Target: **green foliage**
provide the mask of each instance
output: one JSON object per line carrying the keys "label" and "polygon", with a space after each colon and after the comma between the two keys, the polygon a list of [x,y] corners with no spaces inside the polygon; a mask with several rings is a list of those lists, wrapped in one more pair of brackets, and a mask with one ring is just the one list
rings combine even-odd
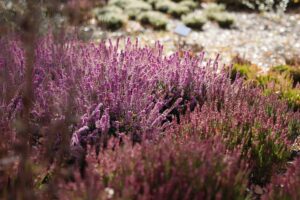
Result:
{"label": "green foliage", "polygon": [[198,7],[198,3],[194,1],[190,0],[185,0],[180,2],[179,1],[179,5],[188,7],[188,8],[192,9],[196,9]]}
{"label": "green foliage", "polygon": [[127,16],[125,15],[120,13],[116,13],[111,12],[103,14],[102,15],[98,15],[98,20],[100,21],[101,25],[103,25],[108,29],[113,31],[119,29],[124,26],[125,22],[126,24]]}
{"label": "green foliage", "polygon": [[282,98],[286,100],[287,100],[288,103],[290,107],[294,109],[295,110],[300,110],[300,89],[298,89],[292,88],[282,92]]}
{"label": "green foliage", "polygon": [[170,11],[170,9],[176,6],[176,3],[173,2],[169,0],[166,0],[162,1],[157,1],[157,3],[155,5],[155,9],[161,12],[162,12],[166,13]]}
{"label": "green foliage", "polygon": [[212,21],[216,21],[221,28],[227,28],[225,29],[231,28],[234,24],[234,19],[233,15],[230,14],[225,12],[221,12],[217,13],[210,13],[208,14],[208,18],[212,20]]}
{"label": "green foliage", "polygon": [[181,16],[191,12],[194,9],[199,5],[196,2],[188,0],[178,2],[178,3],[173,2],[169,0],[165,0],[167,1],[157,1],[157,3],[155,5],[156,10],[172,15],[173,17],[180,18]]}
{"label": "green foliage", "polygon": [[242,76],[247,80],[248,79],[252,79],[256,78],[257,74],[259,71],[258,67],[254,65],[242,64],[236,64],[238,63],[234,64],[231,73],[231,79],[234,80],[236,79],[237,75]]}
{"label": "green foliage", "polygon": [[138,20],[144,25],[148,25],[152,27],[157,30],[166,29],[166,26],[168,22],[168,18],[163,14],[159,12],[153,11],[148,11],[143,13],[142,13],[138,16]]}
{"label": "green foliage", "polygon": [[262,88],[264,92],[264,94],[269,95],[275,93],[279,94],[280,97],[288,102],[289,107],[299,111],[300,107],[300,91],[299,87],[294,83],[299,83],[297,77],[298,77],[297,72],[298,74],[297,68],[292,67],[284,65],[278,66],[271,68],[267,74],[258,75],[259,71],[258,67],[252,65],[244,64],[234,64],[231,74],[231,79],[234,80],[238,73],[241,77],[242,75],[246,81],[246,82],[250,82]]}
{"label": "green foliage", "polygon": [[233,15],[232,15],[227,12],[226,11],[226,7],[224,4],[208,3],[203,5],[204,12],[206,16],[209,20],[217,22],[221,28],[231,28],[234,23],[234,19]]}
{"label": "green foliage", "polygon": [[137,0],[109,0],[108,5],[112,5],[117,6],[124,9],[128,4],[133,2],[137,2]]}
{"label": "green foliage", "polygon": [[226,8],[227,7],[223,4],[209,3],[207,3],[203,5],[203,8],[206,13],[212,13],[225,12]]}
{"label": "green foliage", "polygon": [[152,9],[152,6],[149,4],[145,2],[141,1],[129,1],[127,5],[126,5],[124,9],[126,13],[127,13],[130,19],[136,19],[138,15],[142,13],[143,12],[148,11]]}
{"label": "green foliage", "polygon": [[123,10],[119,7],[114,5],[110,5],[108,6],[104,6],[106,7],[100,8],[98,7],[93,9],[91,12],[92,15],[96,17],[100,15],[108,14],[109,13],[122,14],[123,12]]}
{"label": "green foliage", "polygon": [[184,5],[176,4],[175,4],[169,8],[168,13],[169,14],[173,16],[174,17],[179,18],[183,15],[189,13],[191,11],[189,7]]}
{"label": "green foliage", "polygon": [[195,12],[187,14],[187,15],[182,16],[182,20],[185,25],[193,29],[200,30],[202,30],[204,24],[205,24],[207,20],[204,14],[200,11],[195,11]]}
{"label": "green foliage", "polygon": [[281,74],[285,74],[289,76],[291,76],[289,77],[293,80],[293,84],[294,86],[299,83],[300,83],[300,67],[295,66],[283,65],[278,65],[280,66],[276,66],[271,69],[272,72],[276,72]]}

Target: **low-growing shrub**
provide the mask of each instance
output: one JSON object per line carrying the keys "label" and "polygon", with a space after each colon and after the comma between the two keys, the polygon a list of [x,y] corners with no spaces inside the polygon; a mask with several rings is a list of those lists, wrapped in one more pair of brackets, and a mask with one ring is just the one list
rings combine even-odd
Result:
{"label": "low-growing shrub", "polygon": [[179,18],[183,15],[187,14],[188,13],[191,11],[189,7],[184,5],[176,4],[175,4],[169,8],[167,12],[174,17]]}
{"label": "low-growing shrub", "polygon": [[294,66],[283,65],[279,65],[281,66],[276,66],[272,68],[271,69],[272,72],[277,72],[281,74],[286,74],[284,75],[290,76],[293,81],[293,86],[297,86],[295,85],[300,84],[300,68],[296,66],[292,67]]}
{"label": "low-growing shrub", "polygon": [[217,0],[218,3],[222,3],[232,7],[237,7],[242,8],[242,7],[255,10],[262,11],[271,11],[284,12],[286,9],[290,1],[288,0],[276,0],[278,1],[270,0],[272,1],[266,0]]}
{"label": "low-growing shrub", "polygon": [[157,30],[161,30],[166,29],[167,23],[168,23],[168,19],[164,14],[154,11],[147,11],[149,12],[145,12],[141,13],[138,17],[138,20],[144,25],[148,25],[152,27]]}
{"label": "low-growing shrub", "polygon": [[126,22],[128,16],[121,13],[117,13],[109,12],[102,15],[98,15],[98,21],[101,23],[99,24],[110,30],[116,30],[122,28]]}
{"label": "low-growing shrub", "polygon": [[194,29],[198,30],[202,30],[203,27],[207,20],[205,15],[200,11],[195,11],[195,12],[187,14],[187,15],[182,16],[182,22],[187,26]]}
{"label": "low-growing shrub", "polygon": [[238,77],[236,76],[241,76],[246,80],[250,79],[252,80],[256,78],[258,74],[259,70],[260,71],[257,66],[248,64],[240,64],[236,63],[233,66],[232,70],[231,68],[231,79],[234,80]]}
{"label": "low-growing shrub", "polygon": [[[289,106],[290,107],[295,110],[299,110],[300,106],[299,101],[300,103],[300,98],[299,94],[300,94],[299,86],[297,86],[298,83],[295,84],[295,80],[289,71],[295,70],[293,67],[285,66],[278,66],[271,68],[269,72],[265,74],[260,74],[260,69],[256,66],[248,63],[242,64],[235,63],[231,71],[231,79],[234,80],[238,75],[244,77],[245,81],[250,83],[255,86],[260,87],[263,89],[264,94],[269,95],[275,93],[279,95],[282,99],[287,101]],[[295,71],[294,76],[297,77],[296,73]]]}
{"label": "low-growing shrub", "polygon": [[225,12],[221,12],[217,13],[208,13],[207,16],[210,20],[217,22],[220,27],[223,28],[229,29],[230,28],[234,25],[234,19],[233,15],[230,14]]}
{"label": "low-growing shrub", "polygon": [[[267,84],[258,88],[245,83],[243,78],[235,76],[233,81],[227,67],[219,66],[219,59],[204,61],[204,52],[195,57],[187,52],[178,52],[168,56],[163,56],[163,47],[158,42],[152,47],[141,47],[129,40],[124,43],[124,48],[119,48],[119,42],[104,41],[99,44],[85,43],[50,34],[38,39],[35,47],[31,82],[32,98],[29,106],[24,94],[26,79],[26,65],[25,52],[21,42],[14,37],[1,38],[0,61],[0,79],[3,83],[0,93],[0,130],[4,132],[0,145],[0,155],[14,152],[14,148],[19,145],[16,135],[24,130],[24,124],[21,120],[26,113],[28,140],[24,140],[33,149],[29,164],[33,163],[40,167],[38,158],[44,154],[49,165],[42,170],[41,178],[34,173],[30,176],[42,190],[31,188],[38,194],[45,192],[53,199],[58,199],[59,191],[54,191],[62,186],[61,195],[72,195],[72,184],[78,183],[78,195],[83,198],[112,198],[155,199],[181,198],[220,199],[243,199],[247,198],[247,185],[253,183],[263,185],[267,183],[273,175],[283,168],[291,157],[291,145],[294,139],[299,137],[300,111],[294,111],[276,94],[265,94],[266,90],[272,90]],[[8,191],[19,183],[14,168],[5,167],[3,186]],[[77,182],[76,174],[78,168],[81,176]],[[92,176],[86,171],[93,168]],[[17,156],[14,164],[19,165]],[[88,151],[91,144],[93,151]],[[64,186],[71,186],[65,191]],[[56,42],[57,38],[64,43]]]}
{"label": "low-growing shrub", "polygon": [[169,0],[164,0],[166,1],[157,1],[157,3],[155,5],[155,9],[161,12],[165,13],[169,12],[170,9],[176,5],[177,4]]}
{"label": "low-growing shrub", "polygon": [[237,149],[233,151],[228,151],[219,138],[211,138],[206,140],[202,140],[198,137],[175,134],[167,136],[157,144],[146,144],[138,145],[132,148],[127,146],[120,148],[116,151],[108,152],[100,159],[100,165],[104,167],[103,174],[104,185],[114,191],[113,198],[120,199],[220,199],[247,199],[247,180],[248,172],[245,165],[240,160],[240,151]]}
{"label": "low-growing shrub", "polygon": [[125,11],[128,15],[130,19],[136,19],[138,15],[139,15],[144,12],[148,11],[152,9],[152,7],[151,5],[147,3],[142,1],[138,1],[134,2],[135,1],[130,1],[125,7],[124,9]]}
{"label": "low-growing shrub", "polygon": [[213,99],[207,99],[205,103],[199,108],[188,116],[179,126],[179,130],[186,130],[185,134],[199,134],[199,137],[209,137],[212,135],[222,135],[229,148],[234,149],[240,145],[243,150],[243,158],[248,161],[251,168],[250,180],[254,183],[259,184],[264,184],[268,182],[272,174],[283,166],[287,162],[291,155],[290,146],[292,142],[289,139],[291,135],[299,131],[291,130],[292,123],[300,123],[299,113],[294,113],[289,109],[285,103],[280,101],[277,96],[264,96],[259,89],[252,89],[248,86],[232,86],[228,83],[224,82],[222,92],[213,86],[207,89],[206,93],[213,91],[220,95]]}
{"label": "low-growing shrub", "polygon": [[180,0],[179,5],[188,7],[189,8],[192,10],[197,8],[198,7],[198,3],[194,1],[190,0],[184,0],[182,1],[181,2]]}
{"label": "low-growing shrub", "polygon": [[267,187],[267,193],[263,195],[262,199],[265,200],[271,199],[274,200],[283,200],[281,199],[290,200],[296,200],[300,198],[299,186],[300,184],[300,173],[299,169],[300,165],[300,160],[298,157],[293,163],[289,165],[286,172],[281,174],[274,175],[274,178],[273,176],[271,182]]}
{"label": "low-growing shrub", "polygon": [[206,4],[202,4],[202,6],[204,10],[204,12],[209,13],[214,13],[225,12],[226,10],[226,6],[224,4],[210,3],[204,3]]}

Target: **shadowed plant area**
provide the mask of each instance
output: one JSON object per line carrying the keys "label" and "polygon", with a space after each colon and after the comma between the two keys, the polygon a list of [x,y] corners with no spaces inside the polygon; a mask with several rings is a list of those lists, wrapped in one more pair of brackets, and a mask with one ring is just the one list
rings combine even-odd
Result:
{"label": "shadowed plant area", "polygon": [[166,54],[164,42],[157,41],[145,45],[139,37],[109,38],[96,42],[89,38],[81,35],[80,28],[90,17],[97,18],[99,28],[109,31],[126,28],[128,21],[136,21],[153,33],[168,31],[170,20],[177,20],[199,32],[205,31],[208,23],[224,33],[228,33],[236,28],[235,20],[226,8],[235,9],[246,6],[258,9],[259,3],[275,10],[290,5],[276,1],[271,5],[264,1],[234,1],[210,2],[187,0],[166,1],[148,0],[73,1],[47,3],[35,0],[31,1],[6,1],[0,4],[0,12],[4,14],[0,30],[0,199],[32,200],[39,199],[60,199],[64,200],[81,199],[95,200],[110,199],[143,199],[147,200],[186,199],[208,200],[299,199],[300,135],[300,107],[299,58],[290,59],[285,65],[278,65],[264,70],[259,66],[237,56],[230,64],[223,64],[219,56],[210,56],[200,48],[186,51],[182,49]]}

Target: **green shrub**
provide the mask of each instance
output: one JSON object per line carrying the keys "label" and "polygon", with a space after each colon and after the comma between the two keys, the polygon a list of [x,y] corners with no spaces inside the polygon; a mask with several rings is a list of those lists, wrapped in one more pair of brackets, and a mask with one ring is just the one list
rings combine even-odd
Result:
{"label": "green shrub", "polygon": [[130,19],[136,19],[137,16],[143,12],[148,11],[152,9],[152,6],[149,4],[145,2],[141,1],[130,1],[125,7],[124,9],[125,11],[128,15]]}
{"label": "green shrub", "polygon": [[105,28],[110,29],[108,30],[113,30],[113,31],[121,28],[126,23],[127,17],[126,15],[118,13],[114,13],[110,12],[111,13],[107,13],[98,16],[98,20],[102,23],[101,24],[105,26]]}
{"label": "green shrub", "polygon": [[226,10],[226,6],[223,4],[209,3],[207,3],[202,6],[205,12],[209,13],[224,12]]}
{"label": "green shrub", "polygon": [[168,11],[168,14],[172,15],[173,17],[180,18],[181,16],[186,14],[190,12],[191,11],[189,7],[182,5],[178,4],[174,4],[176,5],[171,6]]}
{"label": "green shrub", "polygon": [[294,67],[287,65],[279,65],[281,66],[276,66],[271,69],[272,72],[277,72],[281,74],[285,74],[289,76],[290,76],[293,81],[293,85],[296,86],[297,83],[300,83],[300,68],[295,66],[296,67]]}
{"label": "green shrub", "polygon": [[102,8],[96,7],[98,8],[94,8],[91,12],[91,13],[94,17],[98,17],[100,14],[100,16],[108,13],[122,14],[123,12],[123,11],[120,7],[112,5],[108,6],[106,6]]}
{"label": "green shrub", "polygon": [[294,86],[295,79],[294,81],[291,77],[290,72],[293,68],[284,65],[271,68],[269,72],[266,74],[259,75],[259,69],[257,66],[246,64],[234,64],[231,73],[231,79],[234,81],[239,73],[239,76],[243,76],[246,82],[254,83],[256,87],[257,86],[262,88],[265,95],[271,95],[276,92],[282,99],[287,101],[290,108],[296,110],[300,110],[300,89],[297,85],[297,87]]}
{"label": "green shrub", "polygon": [[234,80],[236,79],[238,73],[240,75],[238,76],[243,76],[245,80],[251,79],[255,79],[259,71],[258,67],[254,65],[240,64],[234,64],[231,73],[231,79]]}
{"label": "green shrub", "polygon": [[288,104],[289,104],[289,106],[295,110],[299,110],[300,108],[300,89],[287,89],[289,90],[282,91],[282,98],[286,100],[287,100]]}
{"label": "green shrub", "polygon": [[117,6],[124,9],[129,3],[134,2],[139,2],[136,0],[109,0],[108,5],[112,5]]}
{"label": "green shrub", "polygon": [[183,1],[179,3],[176,3],[169,0],[165,0],[167,1],[158,1],[155,6],[156,10],[160,11],[161,12],[167,13],[173,16],[174,17],[178,18],[185,14],[189,13],[192,10],[196,3],[191,1]]}
{"label": "green shrub", "polygon": [[221,28],[225,28],[227,29],[232,27],[234,23],[234,19],[233,15],[230,14],[225,12],[222,12],[218,13],[210,13],[208,16],[208,18],[212,20],[212,21],[216,21]]}
{"label": "green shrub", "polygon": [[145,0],[143,1],[148,3],[153,7],[155,7],[156,3],[160,1],[161,0]]}
{"label": "green shrub", "polygon": [[139,20],[141,24],[146,25],[148,25],[152,27],[157,30],[164,29],[166,29],[166,26],[168,22],[168,18],[163,14],[155,11],[148,11],[143,13],[142,13],[138,16],[138,20]]}
{"label": "green shrub", "polygon": [[204,24],[205,24],[207,20],[204,14],[200,11],[195,11],[195,12],[188,14],[184,16],[182,16],[182,22],[187,26],[193,29],[200,30],[202,30]]}
{"label": "green shrub", "polygon": [[188,8],[192,9],[192,10],[197,8],[198,7],[198,3],[191,0],[185,0],[180,2],[179,1],[179,5],[188,7]]}
{"label": "green shrub", "polygon": [[157,1],[157,3],[155,5],[155,9],[159,11],[164,13],[168,13],[170,10],[172,8],[176,6],[176,3],[173,2],[169,0],[166,0],[162,1]]}

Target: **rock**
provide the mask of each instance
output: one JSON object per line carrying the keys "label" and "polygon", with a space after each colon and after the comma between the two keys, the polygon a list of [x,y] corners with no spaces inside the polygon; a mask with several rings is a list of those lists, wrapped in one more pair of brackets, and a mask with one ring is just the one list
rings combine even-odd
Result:
{"label": "rock", "polygon": [[257,184],[254,188],[254,193],[258,195],[262,195],[264,192],[262,188],[258,185]]}

